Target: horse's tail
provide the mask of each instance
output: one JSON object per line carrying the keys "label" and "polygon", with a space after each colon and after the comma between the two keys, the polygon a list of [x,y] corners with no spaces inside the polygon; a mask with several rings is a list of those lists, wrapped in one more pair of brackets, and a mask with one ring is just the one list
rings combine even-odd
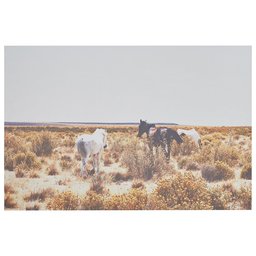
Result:
{"label": "horse's tail", "polygon": [[82,138],[78,140],[77,145],[77,149],[80,154],[84,157],[88,156],[87,155],[87,149],[86,151],[85,143]]}

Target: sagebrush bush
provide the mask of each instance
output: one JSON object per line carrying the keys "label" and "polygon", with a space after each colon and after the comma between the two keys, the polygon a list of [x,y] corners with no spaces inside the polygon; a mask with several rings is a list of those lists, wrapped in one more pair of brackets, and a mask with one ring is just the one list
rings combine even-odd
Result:
{"label": "sagebrush bush", "polygon": [[139,189],[137,188],[145,189],[145,186],[143,182],[141,181],[135,181],[137,180],[133,181],[132,186],[132,188]]}
{"label": "sagebrush bush", "polygon": [[27,150],[27,149],[24,142],[20,137],[16,136],[15,135],[11,133],[5,132],[5,141],[4,139],[5,152],[8,151],[9,151],[14,154],[15,154],[19,152],[26,152]]}
{"label": "sagebrush bush", "polygon": [[64,169],[70,169],[72,166],[73,165],[71,157],[67,155],[65,155],[61,157],[60,166]]}
{"label": "sagebrush bush", "polygon": [[241,177],[242,179],[246,179],[251,180],[252,178],[252,168],[251,164],[248,164],[244,166],[241,172],[240,178]]}
{"label": "sagebrush bush", "polygon": [[68,134],[70,135],[65,136],[63,140],[62,145],[66,147],[73,148],[75,145],[75,141],[74,134]]}
{"label": "sagebrush bush", "polygon": [[23,154],[27,154],[28,149],[27,148],[24,141],[22,139],[15,135],[10,133],[5,133],[5,143],[4,162],[4,167],[6,170],[13,171],[16,165],[17,165],[15,162],[15,157],[18,155]]}
{"label": "sagebrush bush", "polygon": [[12,209],[10,208],[16,208],[17,206],[16,202],[14,200],[13,195],[15,192],[14,188],[9,184],[5,184],[4,187],[4,197],[5,195],[4,202],[4,206],[6,209],[8,208]]}
{"label": "sagebrush bush", "polygon": [[51,198],[47,204],[47,209],[54,210],[76,210],[79,208],[80,200],[78,196],[72,192],[70,191],[66,191],[64,192],[58,193],[58,194]]}
{"label": "sagebrush bush", "polygon": [[[160,180],[157,185],[156,189],[152,192],[149,207],[152,209],[159,209],[161,206],[165,209],[180,209],[184,210],[191,209],[197,210],[202,209],[212,209],[211,201],[211,197],[206,184],[204,180],[200,178],[196,178],[193,174],[189,173],[182,174],[177,172],[172,178]],[[156,208],[151,202],[157,202]]]}
{"label": "sagebrush bush", "polygon": [[200,170],[200,167],[198,163],[192,160],[190,160],[186,165],[186,170]]}
{"label": "sagebrush bush", "polygon": [[197,152],[198,150],[198,148],[193,140],[187,136],[183,136],[182,139],[183,139],[183,143],[179,144],[175,141],[172,143],[171,148],[171,154],[174,156],[180,155],[185,156],[190,155],[194,152]]}
{"label": "sagebrush bush", "polygon": [[14,170],[15,171],[15,175],[17,178],[21,178],[25,177],[27,172],[31,170],[27,170],[27,166],[24,164],[20,164],[16,166]]}
{"label": "sagebrush bush", "polygon": [[52,154],[54,147],[54,143],[53,138],[50,133],[51,132],[42,132],[32,137],[32,142],[31,140],[32,146],[32,151],[38,156],[48,156]]}
{"label": "sagebrush bush", "polygon": [[29,174],[29,178],[40,178],[40,176],[38,172],[34,170],[32,170]]}
{"label": "sagebrush bush", "polygon": [[36,168],[40,168],[41,164],[38,160],[36,156],[33,152],[28,152],[24,153],[19,153],[14,156],[14,166],[21,165],[19,164],[23,164],[29,169]]}
{"label": "sagebrush bush", "polygon": [[127,173],[113,172],[115,173],[111,173],[111,178],[113,182],[116,182],[127,181],[131,179],[132,179],[132,178],[131,174]]}
{"label": "sagebrush bush", "polygon": [[6,170],[13,171],[14,169],[14,158],[13,160],[14,156],[13,153],[10,151],[5,151],[4,158],[4,169]]}
{"label": "sagebrush bush", "polygon": [[237,149],[235,147],[226,145],[224,144],[222,144],[215,148],[214,157],[214,161],[220,161],[225,163],[232,167],[232,166],[236,165],[239,158],[239,153]]}
{"label": "sagebrush bush", "polygon": [[97,175],[92,178],[92,182],[90,187],[90,191],[94,191],[96,193],[101,194],[105,192],[106,192],[104,185],[104,181],[102,177],[99,175]]}
{"label": "sagebrush bush", "polygon": [[48,175],[52,175],[50,176],[54,175],[58,175],[59,173],[55,164],[51,164],[47,169],[47,171]]}
{"label": "sagebrush bush", "polygon": [[111,158],[111,155],[109,154],[105,154],[104,159],[104,166],[108,166],[112,164],[113,162]]}
{"label": "sagebrush bush", "polygon": [[141,210],[146,209],[147,201],[147,194],[146,190],[139,188],[137,189],[131,189],[128,193],[120,195],[113,195],[109,197],[108,196],[104,202],[104,209],[109,210]]}
{"label": "sagebrush bush", "polygon": [[32,205],[27,205],[26,208],[26,210],[39,210],[40,208],[39,204],[36,203]]}
{"label": "sagebrush bush", "polygon": [[213,147],[210,145],[205,145],[207,146],[203,146],[201,150],[194,154],[193,153],[192,160],[193,160],[198,163],[200,164],[213,163],[214,160],[213,159],[214,152],[213,151]]}
{"label": "sagebrush bush", "polygon": [[163,174],[165,172],[172,172],[171,166],[167,162],[162,150],[158,149],[155,154],[150,150],[148,146],[135,140],[136,141],[131,141],[131,143],[127,145],[126,149],[124,150],[123,155],[121,159],[122,164],[127,167],[130,174],[135,178],[141,178],[145,180],[148,180],[152,178],[154,174],[159,175]]}
{"label": "sagebrush bush", "polygon": [[228,183],[221,186],[214,187],[209,189],[209,190],[211,194],[213,209],[220,210],[230,210],[245,209],[243,210],[251,209],[251,187],[241,187],[238,189],[234,187],[231,183]]}
{"label": "sagebrush bush", "polygon": [[214,166],[210,165],[206,165],[202,167],[201,171],[202,177],[208,181],[209,182],[213,182],[217,181],[233,179],[235,176],[234,172],[225,162],[217,161]]}
{"label": "sagebrush bush", "polygon": [[87,195],[81,200],[81,209],[84,210],[103,210],[104,208],[104,197],[100,194],[97,193],[93,191],[89,191],[85,194]]}
{"label": "sagebrush bush", "polygon": [[251,187],[241,187],[240,191],[238,193],[238,200],[240,204],[242,209],[249,210],[252,208],[252,192]]}
{"label": "sagebrush bush", "polygon": [[10,209],[15,208],[17,207],[17,203],[15,202],[13,197],[11,193],[6,193],[5,195],[4,202],[4,206],[7,210],[8,208]]}
{"label": "sagebrush bush", "polygon": [[43,189],[39,191],[33,192],[28,193],[30,194],[25,195],[24,200],[27,201],[35,201],[37,200],[41,202],[45,201],[46,199],[54,196],[54,190],[50,188],[46,188],[48,189]]}

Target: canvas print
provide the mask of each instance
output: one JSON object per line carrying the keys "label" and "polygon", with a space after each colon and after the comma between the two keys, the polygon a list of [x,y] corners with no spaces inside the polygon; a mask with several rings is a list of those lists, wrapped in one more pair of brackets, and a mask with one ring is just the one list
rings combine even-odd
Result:
{"label": "canvas print", "polygon": [[4,210],[250,210],[252,205],[251,181],[252,177],[251,152],[252,131],[251,126],[251,46],[245,46],[5,46],[5,123],[4,146]]}

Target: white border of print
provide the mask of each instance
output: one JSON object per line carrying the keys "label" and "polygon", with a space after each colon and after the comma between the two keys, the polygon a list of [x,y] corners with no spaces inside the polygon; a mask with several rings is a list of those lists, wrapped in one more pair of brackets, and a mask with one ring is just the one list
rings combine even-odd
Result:
{"label": "white border of print", "polygon": [[[221,0],[210,1],[150,1],[131,0],[126,2],[117,0],[101,1],[52,1],[46,0],[42,2],[27,0],[22,1],[14,0],[1,3],[0,13],[1,39],[1,56],[4,55],[4,45],[252,45],[253,49],[252,63],[254,67],[256,56],[254,49],[256,45],[256,37],[254,24],[256,23],[252,1],[227,1]],[[255,208],[255,203],[252,211],[164,211],[146,212],[142,211],[98,212],[54,212],[46,211],[36,212],[14,211],[4,211],[2,206],[0,218],[1,222],[1,255],[103,255],[165,255],[169,254],[180,255],[255,255],[255,235],[256,231]],[[1,93],[1,110],[0,115],[2,124],[4,120],[4,94]],[[1,88],[3,93],[4,69],[4,62],[2,57],[1,66]],[[1,140],[1,165],[3,170],[3,140]],[[253,125],[255,128],[255,100],[253,106]],[[253,68],[252,84],[255,80],[255,67]],[[3,139],[3,124],[1,125],[1,134]],[[255,97],[255,90],[254,85],[252,93]],[[255,143],[253,143],[253,152],[255,152]],[[253,186],[253,195],[255,198],[255,190]],[[3,187],[3,171],[1,181]],[[3,188],[0,196],[3,198]],[[255,158],[252,165],[255,166]]]}

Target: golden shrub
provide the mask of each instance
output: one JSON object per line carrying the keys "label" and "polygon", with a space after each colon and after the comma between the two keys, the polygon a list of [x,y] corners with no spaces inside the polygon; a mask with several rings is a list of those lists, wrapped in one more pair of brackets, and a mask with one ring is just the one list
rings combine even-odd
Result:
{"label": "golden shrub", "polygon": [[120,195],[113,195],[107,198],[104,202],[104,209],[109,210],[141,210],[146,209],[147,201],[147,192],[143,189],[138,188],[140,189],[131,189],[128,193]]}
{"label": "golden shrub", "polygon": [[27,169],[27,167],[24,163],[20,163],[22,164],[17,165],[14,170],[15,172],[15,176],[18,178],[22,178],[26,176],[26,173],[29,173],[30,169]]}
{"label": "golden shrub", "polygon": [[48,175],[58,175],[59,173],[55,164],[51,164],[47,169]]}
{"label": "golden shrub", "polygon": [[186,165],[186,170],[199,170],[200,168],[199,164],[196,162],[192,160],[189,160],[187,164]]}
{"label": "golden shrub", "polygon": [[6,209],[8,208],[12,209],[10,208],[16,208],[17,206],[16,202],[14,200],[13,195],[15,192],[14,188],[9,184],[5,184],[4,187],[4,196],[5,194],[4,201],[4,206]]}
{"label": "golden shrub", "polygon": [[40,176],[38,172],[34,170],[32,170],[29,174],[29,178],[40,178]]}
{"label": "golden shrub", "polygon": [[46,199],[54,196],[54,190],[50,188],[46,188],[48,189],[43,189],[39,191],[35,191],[28,193],[30,194],[25,195],[24,200],[27,201],[35,201],[37,200],[41,202],[45,201]]}
{"label": "golden shrub", "polygon": [[14,156],[12,152],[10,151],[5,151],[4,158],[4,169],[6,170],[13,171],[14,169]]}
{"label": "golden shrub", "polygon": [[235,176],[234,172],[225,162],[217,161],[214,166],[210,165],[204,165],[201,171],[202,177],[208,181],[209,182],[213,182],[222,180],[226,180],[233,179]]}
{"label": "golden shrub", "polygon": [[32,142],[31,140],[32,146],[32,151],[38,156],[48,156],[52,154],[54,148],[54,144],[53,137],[50,133],[51,132],[41,132],[32,137]]}
{"label": "golden shrub", "polygon": [[124,150],[123,155],[121,159],[121,163],[128,168],[129,173],[135,178],[141,178],[145,180],[148,180],[152,178],[154,174],[159,175],[165,172],[172,172],[172,168],[167,162],[162,150],[158,149],[155,154],[150,149],[147,145],[137,140],[131,141],[131,143],[127,145],[126,149]]}
{"label": "golden shrub", "polygon": [[135,181],[137,180],[133,181],[132,186],[132,188],[139,189],[137,188],[145,189],[145,186],[143,182],[141,181],[137,181],[139,180]]}
{"label": "golden shrub", "polygon": [[226,163],[231,167],[237,164],[239,157],[239,153],[237,149],[235,147],[226,145],[224,144],[222,144],[215,148],[214,157],[214,161],[220,161]]}
{"label": "golden shrub", "polygon": [[72,166],[73,165],[71,157],[67,155],[65,155],[61,157],[60,166],[64,169],[70,169]]}
{"label": "golden shrub", "polygon": [[172,156],[182,155],[185,156],[190,155],[194,152],[197,152],[198,150],[198,148],[193,140],[187,136],[183,136],[182,139],[183,139],[183,143],[179,144],[175,141],[172,143],[171,148],[171,152]]}
{"label": "golden shrub", "polygon": [[92,182],[90,188],[90,190],[95,192],[96,193],[101,194],[107,191],[105,190],[104,186],[104,182],[103,178],[99,175],[97,175],[92,178]]}
{"label": "golden shrub", "polygon": [[132,177],[130,173],[126,173],[114,172],[115,173],[111,173],[111,180],[114,182],[128,181],[128,180],[132,179]]}
{"label": "golden shrub", "polygon": [[193,210],[206,209],[212,209],[211,200],[210,194],[207,189],[207,186],[204,180],[200,178],[196,178],[193,174],[189,173],[182,174],[177,172],[172,178],[168,179],[164,179],[158,182],[156,189],[152,193],[153,198],[160,199],[160,203],[164,205],[165,208],[168,207],[168,209],[181,209],[185,210],[190,209],[190,210],[195,209]]}
{"label": "golden shrub", "polygon": [[24,153],[19,153],[14,156],[14,166],[21,165],[19,164],[24,164],[28,169],[35,168],[39,168],[40,166],[41,165],[36,156],[33,152],[28,152]]}
{"label": "golden shrub", "polygon": [[193,160],[198,163],[200,164],[213,163],[214,160],[213,159],[214,152],[213,151],[213,147],[210,145],[206,145],[208,146],[203,146],[201,150],[194,154],[193,153],[192,160]]}
{"label": "golden shrub", "polygon": [[78,196],[72,192],[70,191],[66,191],[64,192],[58,193],[58,194],[51,198],[47,204],[47,208],[51,210],[77,210],[79,207],[80,200]]}
{"label": "golden shrub", "polygon": [[11,133],[5,132],[5,139],[4,143],[5,147],[5,151],[11,150],[10,151],[15,154],[19,152],[26,152],[27,149],[26,148],[24,145],[25,145],[21,138]]}
{"label": "golden shrub", "polygon": [[238,199],[242,209],[249,210],[252,208],[252,194],[251,187],[241,187],[240,191],[238,193]]}
{"label": "golden shrub", "polygon": [[251,187],[242,187],[239,189],[237,189],[230,183],[226,184],[221,185],[223,186],[219,186],[209,189],[209,190],[211,194],[213,209],[220,210],[230,210],[247,209],[251,209]]}
{"label": "golden shrub", "polygon": [[75,141],[74,134],[67,134],[69,135],[65,136],[62,142],[62,145],[66,147],[71,147],[72,149],[75,145]]}
{"label": "golden shrub", "polygon": [[4,204],[5,209],[17,208],[15,207],[17,207],[17,203],[15,202],[12,194],[10,193],[5,193]]}
{"label": "golden shrub", "polygon": [[156,193],[151,193],[153,194],[150,194],[148,198],[148,202],[146,208],[146,209],[151,210],[168,210],[170,209],[168,205],[167,206],[167,202],[164,197]]}
{"label": "golden shrub", "polygon": [[252,168],[251,164],[246,164],[243,168],[241,172],[240,178],[241,177],[242,179],[246,179],[251,180],[252,178]]}
{"label": "golden shrub", "polygon": [[14,159],[17,154],[26,153],[27,149],[25,146],[24,141],[19,137],[11,133],[5,132],[5,139],[4,143],[5,147],[4,158],[4,167],[6,170],[13,171],[15,167]]}
{"label": "golden shrub", "polygon": [[104,197],[102,195],[95,193],[97,192],[92,191],[88,191],[86,194],[86,195],[81,201],[81,209],[84,210],[103,210],[104,208]]}

